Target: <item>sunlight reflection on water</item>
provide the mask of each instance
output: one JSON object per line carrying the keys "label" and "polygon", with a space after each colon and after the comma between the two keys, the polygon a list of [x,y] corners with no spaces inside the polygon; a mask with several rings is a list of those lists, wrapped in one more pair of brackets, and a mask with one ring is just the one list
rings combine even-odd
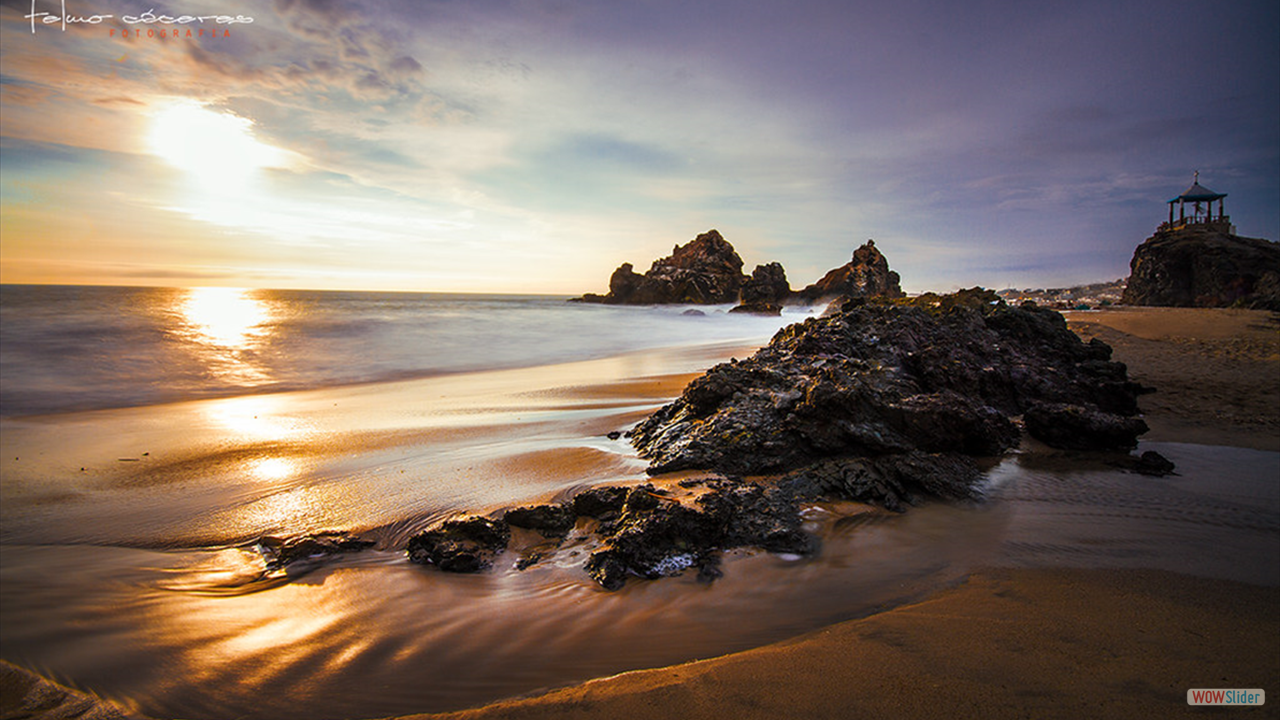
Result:
{"label": "sunlight reflection on water", "polygon": [[174,298],[174,312],[181,322],[174,331],[180,338],[199,348],[198,354],[208,374],[222,380],[248,386],[263,384],[271,380],[271,376],[258,360],[257,356],[270,336],[274,313],[271,305],[257,297],[255,291],[239,288],[203,287],[187,289]]}

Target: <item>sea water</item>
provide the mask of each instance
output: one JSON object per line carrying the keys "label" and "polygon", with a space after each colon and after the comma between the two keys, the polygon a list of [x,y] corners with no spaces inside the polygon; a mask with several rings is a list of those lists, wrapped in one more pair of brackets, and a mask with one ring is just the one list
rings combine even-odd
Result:
{"label": "sea water", "polygon": [[607,306],[566,302],[566,297],[416,293],[253,290],[230,288],[150,288],[2,285],[0,297],[0,415],[7,416],[153,404],[200,398],[381,381],[460,372],[532,366],[611,356],[641,349],[736,341],[760,343],[785,324],[801,319],[812,310],[790,308],[782,318],[726,313],[730,306]]}

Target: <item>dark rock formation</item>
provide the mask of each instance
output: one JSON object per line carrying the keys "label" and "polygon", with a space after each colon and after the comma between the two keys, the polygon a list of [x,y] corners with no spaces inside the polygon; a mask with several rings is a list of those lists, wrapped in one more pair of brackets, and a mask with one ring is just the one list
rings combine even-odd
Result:
{"label": "dark rock formation", "polygon": [[1130,264],[1131,272],[1121,302],[1133,305],[1200,307],[1236,306],[1280,310],[1280,244],[1261,239],[1241,237],[1206,228],[1187,228],[1170,232],[1157,233],[1137,247]]}
{"label": "dark rock formation", "polygon": [[374,545],[374,541],[365,540],[343,533],[331,532],[293,538],[280,538],[272,536],[263,536],[252,545],[263,555],[267,570],[276,570],[301,562],[315,562],[335,555],[363,550]]}
{"label": "dark rock formation", "polygon": [[781,264],[777,262],[772,262],[765,265],[758,265],[754,270],[750,278],[743,282],[740,294],[740,303],[746,305],[760,303],[775,305],[781,304],[788,300],[792,293],[785,271]]}
{"label": "dark rock formation", "polygon": [[877,297],[900,298],[905,296],[899,285],[899,275],[889,269],[887,259],[876,248],[872,239],[854,251],[850,262],[830,271],[815,283],[795,293],[796,298],[808,303],[813,303],[841,296],[871,298]]}
{"label": "dark rock formation", "polygon": [[765,302],[754,302],[750,303],[743,303],[729,310],[729,313],[738,314],[746,314],[772,316],[779,316],[782,312],[782,307],[776,304]]}
{"label": "dark rock formation", "polygon": [[1073,425],[1064,433],[1028,423],[1028,431],[1051,444],[1092,447],[1130,446],[1145,426],[1128,420],[1137,413],[1136,397],[1142,388],[1127,380],[1124,365],[1109,362],[1110,348],[1099,341],[1083,344],[1055,311],[1007,306],[989,291],[976,289],[941,298],[893,302],[848,301],[828,315],[784,328],[769,344],[745,361],[720,364],[689,384],[679,399],[653,414],[633,431],[632,441],[655,473],[683,469],[700,469],[742,474],[786,473],[830,458],[882,458],[916,452],[991,456],[1015,445],[1020,436],[1012,419],[1043,403],[1074,404],[1110,422],[1108,433],[1095,433],[1092,426]]}
{"label": "dark rock formation", "polygon": [[479,516],[468,516],[447,520],[411,538],[408,543],[407,550],[410,560],[420,564],[431,564],[445,571],[463,573],[477,572],[489,568],[495,556],[505,550],[510,538],[510,531],[506,523]]}
{"label": "dark rock formation", "polygon": [[606,519],[616,516],[622,509],[627,497],[628,489],[623,487],[615,486],[605,486],[587,490],[575,496],[573,500],[573,509],[576,515],[600,519]]}
{"label": "dark rock formation", "polygon": [[732,246],[714,229],[698,236],[686,245],[675,247],[671,256],[656,260],[644,275],[637,274],[630,263],[623,264],[611,276],[609,293],[604,296],[588,294],[578,300],[587,302],[599,302],[609,304],[670,304],[674,303],[717,304],[737,302],[741,286],[747,279],[742,273],[743,262]]}
{"label": "dark rock formation", "polygon": [[[651,485],[598,487],[579,493],[569,502],[511,509],[500,522],[477,517],[449,520],[409,541],[410,559],[458,572],[482,571],[508,546],[510,526],[534,529],[551,539],[521,551],[517,569],[532,567],[569,536],[573,547],[591,547],[584,569],[605,589],[620,589],[631,576],[657,578],[695,571],[701,580],[720,576],[720,551],[741,546],[800,556],[818,552],[818,540],[804,531],[799,507],[812,500],[845,499],[876,504],[897,512],[928,497],[958,500],[977,498],[981,473],[974,457],[996,455],[1020,442],[1020,418],[1028,433],[1055,447],[1110,450],[1131,447],[1146,427],[1136,416],[1140,386],[1128,381],[1126,367],[1110,361],[1110,347],[1097,340],[1083,344],[1058,313],[1031,306],[1011,308],[991,292],[977,288],[945,296],[928,295],[906,300],[853,298],[833,306],[826,315],[785,328],[750,359],[718,365],[686,387],[680,398],[643,421],[629,436],[654,473],[682,469],[715,470],[727,478],[683,478],[671,492]],[[1164,459],[1150,454],[1124,461],[1123,467],[1156,474],[1173,469]],[[773,476],[748,481],[742,475]]]}
{"label": "dark rock formation", "polygon": [[1077,405],[1058,403],[1035,403],[1025,412],[1024,419],[1027,430],[1031,435],[1054,447],[1066,449],[1086,450],[1091,449],[1127,449],[1137,445],[1137,437],[1150,429],[1142,419],[1102,412],[1096,409]]}
{"label": "dark rock formation", "polygon": [[1131,472],[1154,477],[1162,477],[1174,473],[1176,467],[1174,463],[1155,451],[1145,451],[1139,456],[1129,455],[1111,460],[1109,464]]}
{"label": "dark rock formation", "polygon": [[707,480],[710,491],[698,497],[693,507],[665,499],[644,485],[631,490],[620,518],[599,529],[605,546],[591,554],[584,568],[601,586],[611,590],[621,587],[630,573],[651,579],[680,574],[695,567],[701,580],[719,577],[719,551],[736,547],[753,546],[772,552],[806,555],[817,551],[818,540],[802,531],[798,497],[778,487],[769,488],[739,479]]}
{"label": "dark rock formation", "polygon": [[565,537],[573,528],[576,521],[576,515],[572,506],[559,504],[557,505],[543,505],[515,508],[507,511],[503,518],[509,526],[536,530],[545,537]]}

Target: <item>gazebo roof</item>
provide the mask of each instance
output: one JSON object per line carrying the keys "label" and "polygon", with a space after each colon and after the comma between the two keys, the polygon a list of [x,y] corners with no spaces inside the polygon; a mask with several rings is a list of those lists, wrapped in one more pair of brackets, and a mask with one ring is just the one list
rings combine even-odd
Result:
{"label": "gazebo roof", "polygon": [[1200,185],[1197,179],[1190,188],[1189,188],[1180,195],[1168,201],[1170,203],[1182,201],[1190,202],[1219,200],[1228,196],[1225,194],[1216,193]]}

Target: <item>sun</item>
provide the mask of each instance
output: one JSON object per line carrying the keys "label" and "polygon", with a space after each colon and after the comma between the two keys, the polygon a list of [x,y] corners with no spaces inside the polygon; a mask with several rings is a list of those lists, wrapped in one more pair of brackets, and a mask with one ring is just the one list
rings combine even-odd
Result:
{"label": "sun", "polygon": [[254,138],[252,121],[228,112],[220,112],[193,101],[182,100],[169,104],[154,114],[149,137],[150,150],[158,157],[183,171],[202,186],[218,190],[239,190],[264,167],[279,166],[284,160],[284,152]]}

